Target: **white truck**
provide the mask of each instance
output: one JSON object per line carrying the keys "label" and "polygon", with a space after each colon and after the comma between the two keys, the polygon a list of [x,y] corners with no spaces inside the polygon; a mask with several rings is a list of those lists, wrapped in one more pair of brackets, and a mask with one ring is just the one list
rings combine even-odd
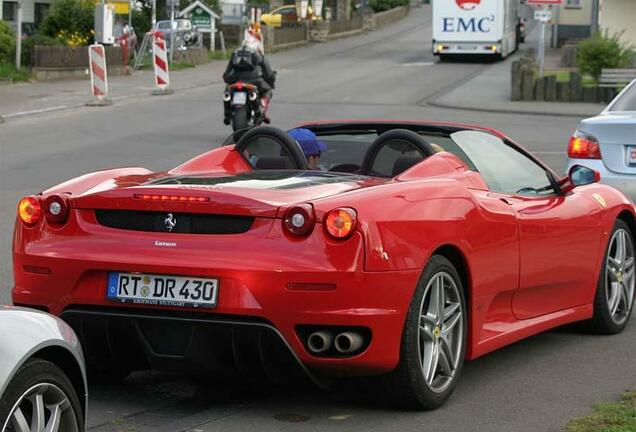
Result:
{"label": "white truck", "polygon": [[505,58],[517,49],[519,41],[519,21],[518,14],[519,0],[433,0],[433,54],[439,56],[442,60],[450,56],[463,55],[485,55]]}

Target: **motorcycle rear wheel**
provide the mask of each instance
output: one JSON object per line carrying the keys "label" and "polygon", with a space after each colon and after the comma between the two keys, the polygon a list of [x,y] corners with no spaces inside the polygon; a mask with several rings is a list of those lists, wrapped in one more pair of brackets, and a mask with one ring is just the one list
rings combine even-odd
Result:
{"label": "motorcycle rear wheel", "polygon": [[234,131],[244,129],[248,127],[248,110],[244,107],[240,107],[234,109],[232,116],[232,126]]}

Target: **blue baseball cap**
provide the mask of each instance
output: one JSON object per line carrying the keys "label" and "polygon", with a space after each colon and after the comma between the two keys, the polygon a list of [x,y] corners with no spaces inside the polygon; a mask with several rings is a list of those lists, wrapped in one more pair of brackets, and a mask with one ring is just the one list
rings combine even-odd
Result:
{"label": "blue baseball cap", "polygon": [[327,147],[325,143],[317,139],[315,133],[308,129],[304,128],[296,128],[289,131],[288,130],[288,134],[298,142],[306,157],[318,155],[326,151]]}

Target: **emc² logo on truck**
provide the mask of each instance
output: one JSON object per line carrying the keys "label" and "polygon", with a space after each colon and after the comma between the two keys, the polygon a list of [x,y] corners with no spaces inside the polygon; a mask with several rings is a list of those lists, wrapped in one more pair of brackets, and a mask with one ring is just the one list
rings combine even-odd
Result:
{"label": "emc\u00b2 logo on truck", "polygon": [[455,0],[458,6],[463,9],[466,10],[471,10],[478,6],[481,2],[481,0]]}
{"label": "emc\u00b2 logo on truck", "polygon": [[[442,31],[448,33],[462,33],[466,32],[471,33],[488,33],[491,31],[491,27],[495,20],[494,14],[489,16],[481,17],[442,17]],[[455,0],[458,6],[464,10],[471,11],[480,4],[481,0]]]}

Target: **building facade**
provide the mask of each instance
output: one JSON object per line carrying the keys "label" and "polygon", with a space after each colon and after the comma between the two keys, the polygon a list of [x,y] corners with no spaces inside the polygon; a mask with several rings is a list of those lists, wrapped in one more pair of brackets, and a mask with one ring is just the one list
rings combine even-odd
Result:
{"label": "building facade", "polygon": [[598,0],[563,0],[561,5],[556,7],[554,13],[556,14],[557,30],[553,36],[558,40],[554,41],[559,45],[562,45],[564,41],[573,40],[578,40],[590,37],[595,30],[598,17]]}
{"label": "building facade", "polygon": [[636,0],[601,0],[599,15],[599,26],[601,31],[608,30],[610,34],[617,33],[622,33],[622,39],[626,42],[630,43],[636,47]]}
{"label": "building facade", "polygon": [[[48,11],[53,0],[22,0],[22,11],[23,33],[28,34],[32,34],[37,27],[42,22]],[[15,23],[17,16],[17,1],[7,0],[0,0],[0,19],[4,21]]]}

